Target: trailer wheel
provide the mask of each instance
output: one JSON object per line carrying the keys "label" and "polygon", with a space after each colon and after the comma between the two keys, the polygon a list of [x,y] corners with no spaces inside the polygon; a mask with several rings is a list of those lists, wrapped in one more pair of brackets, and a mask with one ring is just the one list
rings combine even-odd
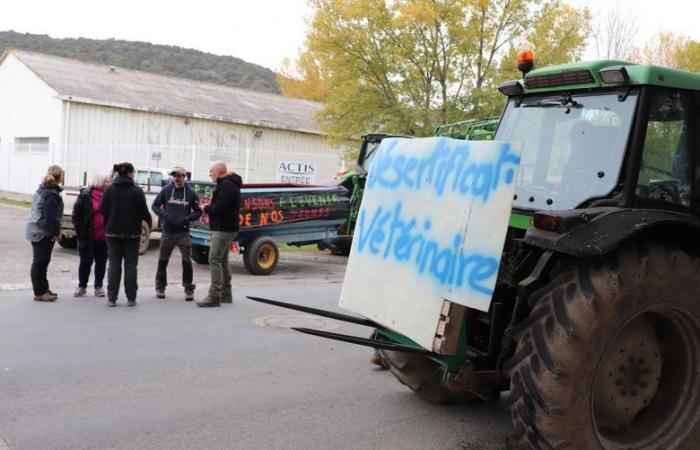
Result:
{"label": "trailer wheel", "polygon": [[474,397],[466,393],[460,394],[452,390],[446,381],[445,373],[442,367],[436,362],[424,356],[386,350],[379,350],[380,354],[384,363],[395,377],[403,384],[423,398],[434,403],[441,404],[470,401]]}
{"label": "trailer wheel", "polygon": [[63,236],[60,241],[58,241],[59,245],[63,248],[69,249],[73,249],[77,248],[77,237],[72,237],[68,238],[64,236]]}
{"label": "trailer wheel", "polygon": [[277,244],[271,237],[265,236],[261,236],[254,239],[245,249],[243,258],[245,267],[251,274],[258,275],[268,275],[274,271],[279,259],[279,250]]}
{"label": "trailer wheel", "polygon": [[191,247],[192,253],[191,251],[191,256],[194,261],[199,264],[208,264],[209,251],[209,247],[194,244],[193,243]]}
{"label": "trailer wheel", "polygon": [[529,316],[513,331],[519,342],[515,354],[506,366],[511,378],[511,412],[514,431],[509,442],[512,447],[529,449],[576,448],[613,450],[628,449],[680,449],[695,448],[700,437],[700,382],[700,303],[697,298],[700,287],[700,258],[692,257],[676,248],[649,243],[625,247],[604,258],[581,260],[564,267],[549,285],[534,294],[534,307]]}
{"label": "trailer wheel", "polygon": [[141,233],[139,247],[139,254],[142,255],[146,253],[149,247],[150,243],[150,234],[151,232],[150,227],[146,221],[141,221]]}

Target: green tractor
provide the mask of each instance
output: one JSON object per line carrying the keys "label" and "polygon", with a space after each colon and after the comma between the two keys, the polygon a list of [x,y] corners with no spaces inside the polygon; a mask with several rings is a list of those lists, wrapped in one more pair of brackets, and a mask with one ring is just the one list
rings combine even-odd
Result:
{"label": "green tractor", "polygon": [[[558,66],[529,71],[523,79],[502,84],[498,90],[508,98],[494,139],[523,143],[521,164],[498,278],[489,312],[458,307],[461,320],[457,349],[449,355],[436,353],[379,324],[371,340],[310,330],[301,331],[380,349],[385,364],[400,381],[420,395],[434,402],[491,401],[507,390],[513,427],[508,445],[520,449],[698,449],[700,424],[700,75],[667,68],[614,61],[601,61]],[[370,327],[373,321],[348,317],[335,317]]]}
{"label": "green tractor", "polygon": [[[646,449],[694,448],[700,435],[700,219],[700,75],[660,67],[605,61],[551,67],[530,72],[521,80],[504,83],[498,90],[509,98],[494,139],[523,142],[522,161],[497,285],[488,314],[467,308],[459,350],[452,356],[422,355],[382,349],[384,361],[398,379],[424,397],[439,402],[480,398],[488,401],[508,390],[514,431],[509,443],[515,448]],[[416,345],[398,335],[378,328],[377,338],[411,347]]]}

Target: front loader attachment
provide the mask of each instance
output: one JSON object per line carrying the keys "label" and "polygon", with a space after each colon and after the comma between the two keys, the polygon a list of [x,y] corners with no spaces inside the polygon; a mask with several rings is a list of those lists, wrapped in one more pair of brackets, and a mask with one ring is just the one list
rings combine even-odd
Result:
{"label": "front loader attachment", "polygon": [[[291,328],[294,330],[303,333],[344,342],[380,349],[398,352],[417,354],[430,357],[437,357],[438,355],[419,346],[406,345],[384,340],[371,339],[306,328]],[[247,296],[248,299],[258,302],[289,309],[308,313],[340,321],[365,326],[385,331],[385,327],[369,319],[315,308],[274,300],[257,297]]]}

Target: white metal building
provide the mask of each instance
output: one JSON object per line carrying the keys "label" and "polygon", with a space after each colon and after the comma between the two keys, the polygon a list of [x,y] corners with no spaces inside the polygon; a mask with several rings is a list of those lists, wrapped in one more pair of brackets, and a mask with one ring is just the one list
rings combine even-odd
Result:
{"label": "white metal building", "polygon": [[77,185],[97,173],[107,173],[114,162],[129,161],[140,167],[169,167],[179,163],[192,170],[194,179],[206,179],[210,161],[224,160],[249,182],[279,181],[280,166],[295,167],[311,183],[332,177],[342,164],[341,151],[328,146],[314,119],[322,104],[254,91],[84,62],[20,50],[8,50],[0,58],[0,190],[24,193],[32,193],[46,168],[51,163],[61,164],[66,170],[66,185]]}

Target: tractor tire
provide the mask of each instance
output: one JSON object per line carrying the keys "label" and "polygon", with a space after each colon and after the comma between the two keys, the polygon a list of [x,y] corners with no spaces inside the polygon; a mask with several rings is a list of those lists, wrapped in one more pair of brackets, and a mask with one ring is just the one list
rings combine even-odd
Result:
{"label": "tractor tire", "polygon": [[71,249],[76,249],[77,247],[77,237],[65,238],[67,237],[62,237],[60,241],[58,241],[58,243],[62,248]]}
{"label": "tractor tire", "polygon": [[208,264],[209,251],[209,247],[193,244],[191,247],[191,255],[192,259],[198,264]]}
{"label": "tractor tire", "polygon": [[150,243],[150,235],[151,231],[150,227],[146,221],[141,221],[141,233],[139,245],[139,254],[142,255],[146,253],[149,247]]}
{"label": "tractor tire", "polygon": [[428,401],[439,404],[462,403],[473,400],[474,396],[470,393],[463,390],[459,390],[450,384],[442,366],[436,362],[424,356],[387,350],[379,350],[383,363],[400,382]]}
{"label": "tractor tire", "polygon": [[653,243],[638,243],[624,247],[605,257],[578,260],[558,269],[550,284],[533,294],[531,314],[513,331],[518,343],[515,354],[506,365],[511,381],[510,401],[513,431],[508,444],[517,449],[685,449],[696,448],[700,435],[700,303],[697,298],[700,291],[700,258],[693,257],[676,248]]}
{"label": "tractor tire", "polygon": [[279,260],[279,250],[275,240],[268,236],[259,236],[253,240],[250,244],[246,246],[243,259],[245,268],[252,274],[257,275],[268,275],[273,272]]}

